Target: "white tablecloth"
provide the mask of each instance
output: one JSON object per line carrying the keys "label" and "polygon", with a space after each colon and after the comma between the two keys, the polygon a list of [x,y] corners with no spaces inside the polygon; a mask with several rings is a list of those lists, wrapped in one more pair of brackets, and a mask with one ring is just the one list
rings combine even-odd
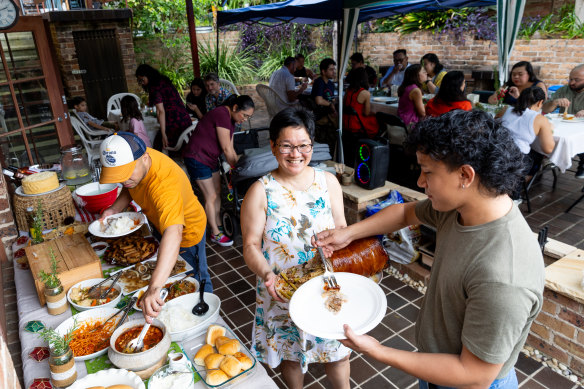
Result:
{"label": "white tablecloth", "polygon": [[[22,351],[21,356],[23,364],[24,388],[28,388],[35,378],[50,378],[50,372],[47,358],[41,362],[36,362],[27,355],[36,347],[43,347],[47,346],[38,335],[28,332],[24,328],[29,321],[40,320],[47,326],[55,328],[65,320],[72,316],[70,309],[60,315],[55,316],[48,314],[46,307],[40,307],[31,271],[20,269],[15,264],[14,271],[14,278],[17,294],[17,306],[19,318],[19,334]],[[258,362],[254,368],[255,372],[249,378],[234,386],[239,389],[278,388],[274,381],[268,376],[264,367]],[[87,375],[86,362],[76,362],[76,367],[78,379]],[[194,388],[207,388],[200,380]],[[220,317],[218,321],[228,327]],[[104,268],[109,267],[104,264]],[[142,314],[138,312],[134,314]]]}
{"label": "white tablecloth", "polygon": [[[584,122],[570,122],[555,118],[551,120],[554,128],[553,134],[556,145],[552,153],[548,155],[549,160],[557,166],[563,173],[572,166],[572,158],[579,153],[584,153]],[[536,141],[532,144],[532,148],[537,151],[544,154],[541,150],[539,139],[536,137]]]}
{"label": "white tablecloth", "polygon": [[[143,114],[144,120],[144,125],[146,129],[147,134],[153,144],[156,135],[160,128],[157,118],[151,116],[147,116]],[[124,131],[128,130],[128,122],[121,122],[121,110],[111,110],[108,115],[108,121],[114,122],[118,122],[120,125],[120,130]]]}

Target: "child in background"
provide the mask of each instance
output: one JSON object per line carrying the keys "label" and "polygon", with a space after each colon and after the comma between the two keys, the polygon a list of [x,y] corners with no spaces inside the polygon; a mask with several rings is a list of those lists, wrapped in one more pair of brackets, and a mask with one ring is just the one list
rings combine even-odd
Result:
{"label": "child in background", "polygon": [[200,120],[207,111],[205,101],[205,97],[207,92],[202,79],[200,78],[194,78],[190,85],[191,90],[186,97],[186,107],[188,112]]}
{"label": "child in background", "polygon": [[152,147],[152,145],[145,128],[142,114],[139,108],[138,103],[133,96],[127,95],[122,98],[120,103],[121,107],[122,119],[123,122],[129,122],[128,131],[134,134],[144,141],[146,147]]}
{"label": "child in background", "polygon": [[74,98],[70,101],[76,111],[77,115],[84,123],[90,127],[95,129],[109,132],[113,129],[118,130],[118,124],[98,119],[94,117],[88,113],[88,107],[85,98],[79,96]]}

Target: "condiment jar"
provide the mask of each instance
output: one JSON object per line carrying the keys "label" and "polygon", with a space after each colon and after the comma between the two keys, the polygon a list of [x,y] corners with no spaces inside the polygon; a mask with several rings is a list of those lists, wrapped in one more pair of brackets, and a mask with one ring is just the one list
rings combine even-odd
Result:
{"label": "condiment jar", "polygon": [[69,348],[63,353],[59,355],[51,348],[50,349],[49,365],[52,383],[56,387],[67,387],[77,380],[77,373],[73,354],[71,349]]}
{"label": "condiment jar", "polygon": [[86,183],[90,181],[92,177],[91,177],[89,164],[87,158],[83,153],[82,147],[78,145],[70,145],[61,148],[61,171],[62,179],[66,180],[67,186],[74,186]]}

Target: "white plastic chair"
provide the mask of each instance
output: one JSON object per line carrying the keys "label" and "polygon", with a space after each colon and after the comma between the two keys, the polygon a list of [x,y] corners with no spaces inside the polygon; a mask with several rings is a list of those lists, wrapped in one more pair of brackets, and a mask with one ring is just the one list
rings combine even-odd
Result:
{"label": "white plastic chair", "polygon": [[280,107],[285,106],[295,107],[298,104],[285,102],[278,94],[278,93],[268,86],[263,84],[256,84],[256,90],[259,96],[263,99],[265,103],[267,108],[270,121],[281,109]]}
{"label": "white plastic chair", "polygon": [[183,131],[179,137],[175,146],[173,147],[166,147],[165,150],[172,151],[179,151],[182,147],[184,144],[188,143],[190,137],[192,133],[195,129],[198,123],[198,121],[194,121],[193,124]]}
{"label": "white plastic chair", "polygon": [[111,134],[111,131],[100,130],[94,129],[86,124],[82,119],[80,119],[75,110],[70,110],[70,116],[76,118],[80,122],[82,130],[83,130],[88,140],[101,140]]}
{"label": "white plastic chair", "polygon": [[113,95],[108,99],[107,108],[107,115],[108,119],[111,112],[115,110],[121,112],[121,99],[126,96],[131,96],[135,98],[137,102],[139,107],[141,106],[141,102],[140,98],[136,95],[131,93],[119,93],[114,95]]}
{"label": "white plastic chair", "polygon": [[87,153],[88,159],[91,166],[94,161],[100,159],[99,153],[100,145],[103,140],[91,140],[86,137],[84,131],[85,124],[75,115],[74,117],[73,114],[70,118],[72,126],[76,132],[79,136],[84,147]]}
{"label": "white plastic chair", "polygon": [[223,79],[219,79],[220,86],[224,89],[228,91],[232,94],[239,95],[239,93],[235,85],[231,82],[227,80]]}

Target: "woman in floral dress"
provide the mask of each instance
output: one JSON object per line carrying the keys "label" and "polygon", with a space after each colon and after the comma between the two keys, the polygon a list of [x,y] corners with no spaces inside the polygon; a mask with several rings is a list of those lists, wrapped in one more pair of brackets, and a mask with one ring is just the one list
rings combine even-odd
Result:
{"label": "woman in floral dress", "polygon": [[304,375],[310,363],[323,363],[328,377],[334,388],[349,388],[349,358],[350,350],[335,340],[324,339],[310,335],[297,328],[290,318],[288,305],[276,295],[274,285],[276,274],[285,269],[305,262],[315,255],[316,249],[311,246],[312,233],[334,228],[346,227],[341,189],[337,180],[332,174],[307,166],[312,156],[312,146],[314,138],[314,122],[310,113],[294,108],[288,108],[276,114],[270,125],[270,140],[272,151],[278,162],[278,168],[264,176],[251,186],[245,197],[241,212],[244,247],[244,259],[251,270],[258,276],[256,290],[256,314],[253,331],[252,349],[257,359],[273,368],[280,366],[283,378],[289,388],[302,388]]}

